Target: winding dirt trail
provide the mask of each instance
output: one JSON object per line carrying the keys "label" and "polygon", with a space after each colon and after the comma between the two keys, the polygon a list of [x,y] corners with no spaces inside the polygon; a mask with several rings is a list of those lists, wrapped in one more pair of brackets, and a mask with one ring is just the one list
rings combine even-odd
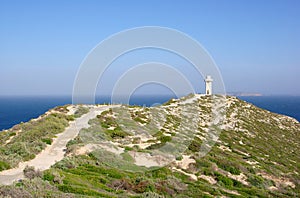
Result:
{"label": "winding dirt trail", "polygon": [[107,106],[103,106],[92,108],[90,111],[74,121],[69,123],[71,124],[65,130],[65,131],[57,135],[52,144],[48,146],[32,160],[20,163],[18,167],[0,172],[0,184],[5,185],[9,185],[18,180],[24,178],[23,171],[26,166],[32,166],[42,171],[50,168],[54,164],[59,161],[63,159],[65,153],[66,145],[70,140],[75,138],[78,134],[81,129],[89,127],[88,121],[94,118],[102,112],[110,108],[116,107],[119,105],[111,105]]}

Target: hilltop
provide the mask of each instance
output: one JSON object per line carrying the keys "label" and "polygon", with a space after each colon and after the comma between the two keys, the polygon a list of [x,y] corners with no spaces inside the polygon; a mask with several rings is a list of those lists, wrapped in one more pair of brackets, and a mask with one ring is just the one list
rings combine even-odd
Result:
{"label": "hilltop", "polygon": [[[0,186],[0,195],[16,197],[43,197],[47,196],[58,197],[79,197],[83,196],[102,197],[214,197],[218,196],[233,197],[240,197],[259,196],[263,197],[276,196],[282,197],[297,196],[300,191],[300,126],[299,122],[292,118],[270,112],[233,97],[191,95],[178,99],[173,99],[163,105],[152,108],[126,105],[112,106],[68,105],[51,110],[44,115],[27,123],[21,124],[0,133],[1,138],[0,157],[0,181],[6,180],[5,169],[10,169],[19,166],[19,170],[24,169],[26,178],[15,182],[9,186]],[[21,167],[19,163],[32,165],[32,161],[38,159],[40,153],[50,148],[54,149],[56,141],[65,133],[74,132],[67,142],[59,148],[63,155],[47,167]],[[73,131],[76,125],[80,131]],[[22,172],[18,177],[23,178]]]}

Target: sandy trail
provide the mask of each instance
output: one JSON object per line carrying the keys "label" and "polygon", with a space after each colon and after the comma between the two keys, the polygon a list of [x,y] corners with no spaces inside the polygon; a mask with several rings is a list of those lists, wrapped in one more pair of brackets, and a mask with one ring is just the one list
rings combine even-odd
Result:
{"label": "sandy trail", "polygon": [[94,118],[102,112],[110,108],[116,107],[119,105],[111,105],[107,106],[103,106],[92,108],[89,113],[86,114],[72,122],[70,122],[70,126],[65,129],[65,131],[57,135],[52,144],[48,146],[32,160],[20,163],[18,167],[0,172],[0,184],[5,185],[9,185],[18,180],[24,178],[23,171],[26,166],[32,166],[42,171],[50,168],[54,164],[59,161],[63,159],[65,153],[66,145],[70,140],[75,138],[78,134],[81,129],[89,127],[88,121],[93,118]]}

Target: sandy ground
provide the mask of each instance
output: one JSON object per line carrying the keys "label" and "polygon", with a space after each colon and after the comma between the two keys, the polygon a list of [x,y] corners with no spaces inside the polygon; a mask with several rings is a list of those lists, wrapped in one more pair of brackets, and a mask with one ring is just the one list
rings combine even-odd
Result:
{"label": "sandy ground", "polygon": [[76,137],[81,129],[89,127],[88,121],[93,118],[97,115],[106,110],[113,107],[115,107],[118,105],[103,106],[92,108],[89,113],[86,114],[72,122],[70,122],[70,126],[62,133],[57,135],[52,144],[48,146],[32,160],[25,162],[21,162],[17,168],[7,170],[0,172],[0,184],[7,185],[11,184],[15,181],[24,178],[23,171],[26,166],[33,166],[37,169],[42,170],[50,169],[49,168],[58,161],[62,160],[64,156],[67,142],[72,139]]}
{"label": "sandy ground", "polygon": [[135,161],[134,163],[139,166],[144,166],[148,168],[151,167],[161,167],[166,165],[172,162],[173,160],[174,159],[169,159],[164,156],[158,155],[152,155],[149,153],[138,152],[132,151],[127,152],[133,157]]}
{"label": "sandy ground", "polygon": [[90,143],[77,149],[75,152],[76,155],[83,155],[91,152],[97,149],[99,149],[101,148],[112,153],[117,154],[115,155],[119,155],[123,153],[124,153],[124,148],[118,147],[114,142],[108,141],[103,141],[102,143],[96,144],[92,144]]}

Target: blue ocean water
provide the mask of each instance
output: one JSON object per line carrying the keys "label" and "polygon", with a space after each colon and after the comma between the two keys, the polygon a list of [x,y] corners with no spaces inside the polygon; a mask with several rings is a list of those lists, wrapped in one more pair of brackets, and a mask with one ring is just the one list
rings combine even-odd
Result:
{"label": "blue ocean water", "polygon": [[[7,129],[21,122],[26,122],[33,118],[36,118],[50,109],[58,106],[72,103],[71,97],[65,97],[43,96],[35,97],[31,96],[25,97],[8,97],[0,96],[0,130]],[[295,118],[300,122],[300,96],[263,96],[259,97],[238,97],[257,106],[268,110],[273,112],[287,115]],[[130,99],[130,105],[152,106],[157,104],[161,104],[169,100],[172,96],[157,96],[153,97],[141,96],[137,96]],[[110,103],[110,98],[108,97],[96,97],[96,103]]]}
{"label": "blue ocean water", "polygon": [[66,104],[71,103],[71,99],[68,97],[46,97],[18,96],[11,97],[9,96],[0,96],[0,130],[7,129],[21,122],[26,122],[33,118],[37,118],[39,115],[43,114],[50,109],[56,106],[62,105]]}
{"label": "blue ocean water", "polygon": [[259,107],[270,111],[276,113],[280,114],[287,115],[296,119],[300,122],[300,96],[258,96],[260,97],[252,96],[246,96],[242,97],[237,97],[243,100],[253,104]]}

